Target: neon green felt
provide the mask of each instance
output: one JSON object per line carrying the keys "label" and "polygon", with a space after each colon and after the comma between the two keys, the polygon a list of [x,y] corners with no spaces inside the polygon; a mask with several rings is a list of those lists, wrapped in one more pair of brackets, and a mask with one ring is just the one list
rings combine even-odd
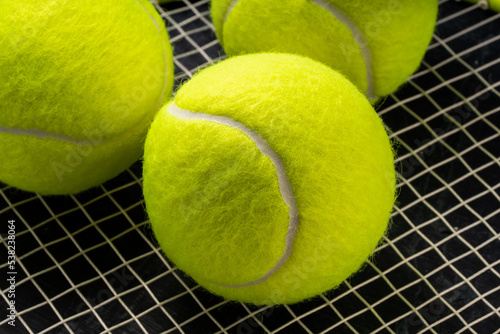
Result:
{"label": "neon green felt", "polygon": [[46,0],[33,2],[8,0],[0,2],[0,48],[4,51],[0,57],[0,126],[9,128],[36,129],[52,134],[68,136],[77,140],[91,140],[98,137],[104,145],[93,145],[92,153],[70,173],[66,173],[64,180],[53,186],[54,174],[53,164],[64,164],[68,157],[63,143],[48,145],[49,139],[30,138],[21,140],[19,135],[0,133],[0,148],[5,159],[0,162],[0,180],[21,189],[46,193],[74,193],[99,184],[122,171],[141,155],[142,139],[139,133],[143,135],[159,107],[171,96],[173,84],[173,69],[172,52],[167,32],[159,15],[147,0],[113,0],[102,2],[87,0],[57,2]]}
{"label": "neon green felt", "polygon": [[81,146],[63,142],[50,138],[43,139],[27,136],[0,135],[0,147],[7,158],[0,162],[0,179],[23,190],[34,191],[43,194],[61,194],[78,193],[112,178],[136,161],[143,153],[142,147],[148,129],[143,125],[138,129],[132,129],[128,133],[106,142],[101,141],[96,132],[93,140],[87,141],[87,145]]}
{"label": "neon green felt", "polygon": [[[254,53],[270,51],[294,53],[313,58],[334,67],[345,75],[363,91],[367,89],[367,73],[362,70],[365,66],[359,45],[355,41],[348,29],[325,10],[308,0],[280,1],[264,1],[266,2],[240,0],[231,12],[222,28],[222,21],[227,10],[216,1],[212,3],[213,18],[217,28],[218,36],[228,55],[236,55],[242,53]],[[347,49],[355,52],[332,52],[333,45]],[[228,1],[221,1],[226,5]]]}
{"label": "neon green felt", "polygon": [[438,10],[438,0],[373,0],[369,1],[363,0],[342,1],[336,0],[334,4],[347,13],[362,31],[372,55],[372,68],[377,95],[384,96],[393,92],[413,73],[417,70],[431,40],[435,27]]}
{"label": "neon green felt", "polygon": [[[366,67],[359,48],[350,32],[338,27],[339,23],[332,14],[309,0],[274,1],[252,0],[239,0],[223,24],[230,0],[212,0],[212,14],[218,37],[228,55],[279,50],[304,55],[321,61],[339,70],[365,92],[367,87],[366,80]],[[396,90],[419,66],[433,33],[437,15],[438,0],[375,0],[371,1],[361,0],[349,1],[327,0],[332,4],[345,12],[361,31],[371,51],[372,61],[371,69],[374,77],[374,91],[377,96],[385,96]]]}
{"label": "neon green felt", "polygon": [[500,1],[498,0],[490,0],[489,3],[490,5],[490,9],[497,12],[500,12]]}
{"label": "neon green felt", "polygon": [[[178,119],[162,111],[155,120],[148,136],[146,149],[144,187],[145,197],[148,201],[148,210],[151,220],[163,222],[152,226],[165,251],[174,263],[182,263],[193,276],[228,284],[240,283],[259,278],[265,270],[270,269],[284,251],[284,244],[273,241],[285,239],[288,223],[288,209],[281,199],[275,170],[267,157],[262,154],[251,140],[240,132],[229,127],[204,121],[189,121]],[[256,233],[262,236],[259,241],[248,237]],[[221,268],[226,268],[224,276],[219,275]],[[200,243],[206,246],[208,241],[211,247],[200,247]],[[240,245],[234,253],[235,245]]]}
{"label": "neon green felt", "polygon": [[288,224],[288,212],[276,184],[276,171],[268,158],[257,151],[253,142],[238,130],[206,120],[183,120],[170,115],[166,105],[157,116],[146,139],[144,163],[144,195],[153,230],[166,255],[180,268],[209,290],[226,298],[256,304],[277,304],[298,302],[335,287],[357,270],[375,248],[386,228],[394,199],[395,177],[391,145],[381,121],[366,98],[344,77],[322,64],[303,57],[281,54],[260,54],[231,58],[198,73],[179,90],[174,101],[179,108],[216,115],[228,116],[260,134],[282,159],[296,199],[300,218],[300,223],[290,258],[276,273],[262,283],[238,288],[219,286],[242,284],[260,277],[277,261],[283,250]]}

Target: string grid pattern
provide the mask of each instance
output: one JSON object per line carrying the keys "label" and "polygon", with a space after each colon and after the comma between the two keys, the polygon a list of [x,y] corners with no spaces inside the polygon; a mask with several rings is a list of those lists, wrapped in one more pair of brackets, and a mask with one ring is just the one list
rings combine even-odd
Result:
{"label": "string grid pattern", "polygon": [[[137,162],[121,175],[96,188],[78,195],[49,197],[19,191],[0,183],[0,245],[2,278],[7,275],[7,220],[16,220],[17,279],[16,284],[16,327],[9,326],[7,317],[0,317],[0,333],[421,333],[500,333],[500,18],[500,14],[480,9],[478,5],[442,0],[436,32],[421,67],[398,92],[389,96],[378,108],[378,112],[388,126],[391,138],[397,143],[398,189],[399,196],[392,215],[391,228],[373,257],[363,269],[336,289],[304,303],[275,307],[258,307],[226,301],[207,292],[180,271],[162,255],[148,224],[142,194],[141,163]],[[157,6],[167,26],[175,52],[176,87],[209,63],[226,58],[215,36],[207,0],[184,0]],[[9,285],[4,278],[0,280],[0,309],[7,310]]]}

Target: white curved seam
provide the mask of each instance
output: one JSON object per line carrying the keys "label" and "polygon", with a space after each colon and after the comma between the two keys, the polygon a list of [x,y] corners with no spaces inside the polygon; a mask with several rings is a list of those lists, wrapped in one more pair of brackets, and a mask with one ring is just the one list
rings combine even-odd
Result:
{"label": "white curved seam", "polygon": [[[309,0],[313,3],[327,11],[348,28],[352,35],[355,41],[359,46],[365,63],[367,78],[367,85],[368,85],[366,93],[367,97],[373,100],[379,97],[375,94],[374,87],[374,82],[372,71],[372,60],[371,51],[368,47],[367,43],[361,31],[348,15],[327,0]],[[232,10],[240,0],[233,0],[228,7],[224,17],[223,28]]]}
{"label": "white curved seam", "polygon": [[78,145],[83,146],[90,143],[88,141],[74,138],[66,135],[47,132],[42,130],[36,129],[27,129],[15,127],[8,127],[0,126],[0,133],[5,134],[19,135],[30,136],[42,139],[49,138]]}
{"label": "white curved seam", "polygon": [[327,11],[348,28],[356,42],[359,46],[365,63],[367,76],[367,82],[368,86],[366,94],[370,99],[375,99],[378,97],[374,91],[373,79],[372,70],[372,62],[371,51],[368,46],[366,41],[361,31],[357,26],[350,18],[347,14],[327,0],[310,0],[314,3]]}
{"label": "white curved seam", "polygon": [[220,286],[236,288],[249,286],[261,283],[273,275],[276,271],[282,267],[289,257],[292,251],[294,239],[297,233],[297,229],[299,225],[299,217],[295,197],[283,163],[279,156],[269,145],[263,137],[243,124],[231,118],[224,116],[219,116],[196,112],[180,108],[173,103],[168,108],[168,112],[172,115],[181,119],[190,119],[210,121],[228,126],[238,130],[250,138],[261,152],[269,158],[276,169],[276,173],[278,178],[279,188],[282,197],[289,210],[289,220],[288,231],[285,240],[285,248],[283,253],[274,266],[258,279],[243,284],[233,285],[225,285],[213,283]]}
{"label": "white curved seam", "polygon": [[159,102],[157,104],[157,108],[155,109],[159,110],[162,107],[166,90],[168,83],[168,57],[166,53],[166,51],[165,44],[161,35],[160,25],[159,24],[156,20],[139,1],[140,0],[136,0],[137,4],[143,9],[153,22],[159,35],[162,46],[165,63],[165,77],[164,84],[160,98]]}
{"label": "white curved seam", "polygon": [[[225,13],[222,25],[222,30],[224,30],[224,26],[230,14],[233,9],[237,4],[240,1],[238,0],[232,0],[228,6]],[[221,36],[223,36],[223,32],[221,32]],[[219,41],[221,42],[222,45],[223,43],[223,41]]]}
{"label": "white curved seam", "polygon": [[[16,135],[21,135],[35,137],[40,139],[44,139],[49,138],[81,146],[92,144],[87,140],[74,138],[66,135],[54,133],[47,132],[39,129],[27,129],[15,127],[8,127],[0,126],[0,133]],[[146,13],[154,23],[157,30],[159,34],[162,45],[163,52],[165,63],[165,77],[164,84],[160,98],[159,102],[157,104],[157,110],[162,106],[166,89],[168,84],[167,80],[168,76],[167,74],[168,66],[168,57],[166,53],[165,45],[162,37],[159,24],[154,18],[140,2],[137,0],[136,1]]]}

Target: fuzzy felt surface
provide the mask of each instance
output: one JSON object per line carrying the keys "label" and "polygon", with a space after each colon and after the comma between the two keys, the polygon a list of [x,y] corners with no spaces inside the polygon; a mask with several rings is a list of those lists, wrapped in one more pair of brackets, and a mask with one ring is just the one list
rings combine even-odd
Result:
{"label": "fuzzy felt surface", "polygon": [[489,3],[490,9],[497,12],[500,12],[500,0],[490,0]]}
{"label": "fuzzy felt surface", "polygon": [[181,109],[228,117],[242,123],[262,136],[281,158],[296,200],[300,221],[290,257],[280,269],[262,283],[240,288],[220,286],[242,284],[259,278],[271,268],[283,253],[289,220],[288,209],[281,197],[275,168],[268,157],[260,153],[251,139],[232,127],[200,119],[180,119],[170,114],[166,105],[157,115],[146,140],[144,163],[144,194],[152,228],[165,254],[180,268],[209,290],[226,298],[256,304],[295,303],[335,287],[357,270],[375,248],[386,229],[394,200],[395,176],[391,144],[381,121],[366,98],[342,75],[321,63],[297,56],[282,54],[258,54],[231,58],[201,71],[180,88],[174,102]]}
{"label": "fuzzy felt surface", "polygon": [[[147,0],[112,0],[108,1],[82,0],[57,2],[46,0],[34,1],[0,1],[0,123],[0,148],[4,157],[0,163],[0,180],[20,189],[48,194],[74,193],[97,185],[118,174],[140,157],[145,133],[156,112],[171,95],[173,84],[173,70],[172,51],[164,24],[152,5]],[[80,149],[77,145],[59,142],[52,139],[6,133],[13,128],[44,131],[49,134],[69,136],[76,141],[93,142],[82,149],[90,154],[80,154],[82,162],[72,164],[70,151]],[[54,165],[60,164],[71,169],[71,173],[66,173],[63,182],[54,172]]]}
{"label": "fuzzy felt surface", "polygon": [[[364,92],[367,87],[367,80],[364,62],[360,48],[346,27],[340,22],[334,19],[331,14],[309,0],[277,1],[267,1],[263,3],[257,0],[239,0],[227,17],[227,21],[223,23],[229,1],[225,0],[217,1],[212,1],[212,14],[218,37],[228,55],[233,55],[264,52],[285,52],[308,56],[332,66],[349,78]],[[334,52],[335,48],[342,48],[350,52]]]}
{"label": "fuzzy felt surface", "polygon": [[[344,27],[333,15],[310,0],[278,0],[274,1],[252,0],[239,0],[227,16],[230,0],[213,0],[212,5],[212,14],[218,37],[228,55],[236,55],[244,53],[279,51],[299,54],[321,61],[343,73],[365,93],[367,87],[365,66],[360,48],[351,32]],[[326,0],[344,12],[356,25],[361,32],[371,53],[374,91],[377,96],[385,96],[395,91],[418,67],[431,40],[437,16],[438,0],[407,0],[397,1],[375,0],[371,1],[361,0],[346,1],[334,0]]]}

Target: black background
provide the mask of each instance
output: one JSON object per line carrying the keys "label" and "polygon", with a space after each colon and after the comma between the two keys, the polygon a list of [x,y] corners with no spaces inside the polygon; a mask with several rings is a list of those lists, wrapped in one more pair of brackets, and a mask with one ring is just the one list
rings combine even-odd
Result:
{"label": "black background", "polygon": [[[130,169],[99,187],[75,196],[44,197],[16,190],[0,183],[0,219],[2,230],[0,272],[6,273],[6,221],[16,219],[18,267],[16,301],[18,312],[15,331],[5,323],[4,315],[0,317],[0,333],[102,333],[277,333],[493,333],[500,328],[500,161],[500,15],[463,2],[440,1],[440,13],[436,33],[419,71],[396,93],[390,96],[377,108],[398,144],[399,197],[393,215],[392,226],[383,244],[363,270],[336,289],[306,302],[295,305],[263,308],[225,301],[205,291],[162,257],[150,230],[144,208],[141,185],[141,163],[137,162]],[[186,1],[167,4],[160,8],[169,31],[175,54],[176,86],[212,60],[224,58],[223,50],[216,40],[209,14],[209,1]],[[1,278],[0,310],[7,310],[7,281]]]}

